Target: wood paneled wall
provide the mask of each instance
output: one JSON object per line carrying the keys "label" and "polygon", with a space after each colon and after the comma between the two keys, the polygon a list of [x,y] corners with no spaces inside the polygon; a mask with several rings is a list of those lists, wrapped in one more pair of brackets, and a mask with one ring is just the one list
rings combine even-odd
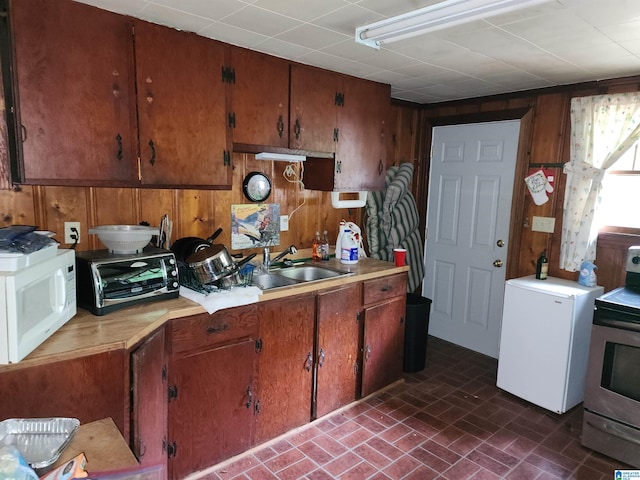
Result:
{"label": "wood paneled wall", "polygon": [[[280,247],[284,248],[292,243],[299,248],[310,248],[315,231],[328,230],[331,244],[335,241],[340,219],[344,218],[360,225],[362,221],[362,209],[336,209],[332,207],[329,193],[309,190],[301,191],[299,185],[287,181],[282,174],[288,163],[256,161],[252,155],[235,154],[234,159],[233,190],[148,189],[38,186],[19,187],[11,190],[0,190],[0,226],[15,224],[37,225],[41,229],[58,232],[56,239],[63,243],[64,221],[81,221],[81,242],[77,247],[78,251],[104,248],[95,235],[89,235],[88,230],[91,226],[114,224],[136,224],[145,221],[152,225],[158,225],[163,214],[168,214],[174,222],[173,240],[186,236],[207,237],[220,226],[224,231],[216,241],[231,248],[231,205],[248,203],[242,192],[242,181],[247,172],[260,171],[268,174],[272,181],[273,189],[267,203],[280,203],[281,215],[293,214],[289,223],[289,231],[281,233]],[[245,250],[245,254],[257,250]]]}

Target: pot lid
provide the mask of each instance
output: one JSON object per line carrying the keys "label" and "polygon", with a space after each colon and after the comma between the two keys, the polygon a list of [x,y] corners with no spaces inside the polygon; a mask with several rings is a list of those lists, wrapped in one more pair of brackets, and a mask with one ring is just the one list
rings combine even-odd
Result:
{"label": "pot lid", "polygon": [[221,254],[222,251],[226,252],[225,246],[221,244],[216,244],[203,248],[192,254],[185,260],[189,264],[199,263],[215,257]]}

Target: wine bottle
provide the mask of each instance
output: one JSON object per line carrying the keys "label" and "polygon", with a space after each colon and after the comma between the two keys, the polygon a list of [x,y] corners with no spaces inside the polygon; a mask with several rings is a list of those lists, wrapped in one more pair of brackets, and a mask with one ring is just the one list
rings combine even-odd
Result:
{"label": "wine bottle", "polygon": [[540,256],[537,261],[536,270],[536,279],[544,280],[547,279],[548,273],[548,266],[549,262],[546,253],[545,249]]}

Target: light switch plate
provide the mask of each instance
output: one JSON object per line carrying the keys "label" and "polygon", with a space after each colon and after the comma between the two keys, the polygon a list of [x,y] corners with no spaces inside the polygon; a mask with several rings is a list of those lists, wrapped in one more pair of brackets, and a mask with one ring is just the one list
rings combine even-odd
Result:
{"label": "light switch plate", "polygon": [[280,231],[288,231],[289,229],[289,219],[288,215],[281,215],[280,218]]}
{"label": "light switch plate", "polygon": [[545,217],[533,216],[532,223],[532,231],[536,231],[550,233],[554,233],[555,227],[555,217]]}

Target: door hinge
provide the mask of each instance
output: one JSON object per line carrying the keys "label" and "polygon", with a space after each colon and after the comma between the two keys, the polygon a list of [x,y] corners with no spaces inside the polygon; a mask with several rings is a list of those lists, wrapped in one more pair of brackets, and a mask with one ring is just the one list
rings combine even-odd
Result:
{"label": "door hinge", "polygon": [[261,412],[261,407],[260,402],[258,399],[254,404],[254,414],[260,414]]}
{"label": "door hinge", "polygon": [[170,402],[176,399],[178,395],[178,390],[177,385],[173,385],[168,387],[168,402]]}
{"label": "door hinge", "polygon": [[167,379],[167,366],[165,363],[162,368],[161,378],[164,383]]}
{"label": "door hinge", "polygon": [[228,127],[231,128],[235,128],[236,126],[236,121],[235,112],[229,112],[228,115]]}
{"label": "door hinge", "polygon": [[340,92],[336,92],[335,97],[335,105],[340,106],[344,106],[344,94]]}
{"label": "door hinge", "polygon": [[235,69],[228,67],[222,66],[222,79],[223,83],[235,84]]}
{"label": "door hinge", "polygon": [[256,340],[255,345],[255,349],[257,353],[260,353],[262,351],[263,345],[263,341],[260,337],[260,339]]}
{"label": "door hinge", "polygon": [[177,446],[175,442],[170,442],[172,443],[168,443],[167,448],[167,454],[168,458],[170,458],[176,456],[177,452]]}
{"label": "door hinge", "polygon": [[231,163],[231,155],[230,151],[226,150],[224,150],[223,153],[223,165],[225,166],[229,166]]}
{"label": "door hinge", "polygon": [[338,128],[334,128],[333,135],[333,140],[334,142],[338,142],[339,140],[339,130]]}
{"label": "door hinge", "polygon": [[336,173],[340,174],[341,172],[341,160],[338,160],[336,163]]}

